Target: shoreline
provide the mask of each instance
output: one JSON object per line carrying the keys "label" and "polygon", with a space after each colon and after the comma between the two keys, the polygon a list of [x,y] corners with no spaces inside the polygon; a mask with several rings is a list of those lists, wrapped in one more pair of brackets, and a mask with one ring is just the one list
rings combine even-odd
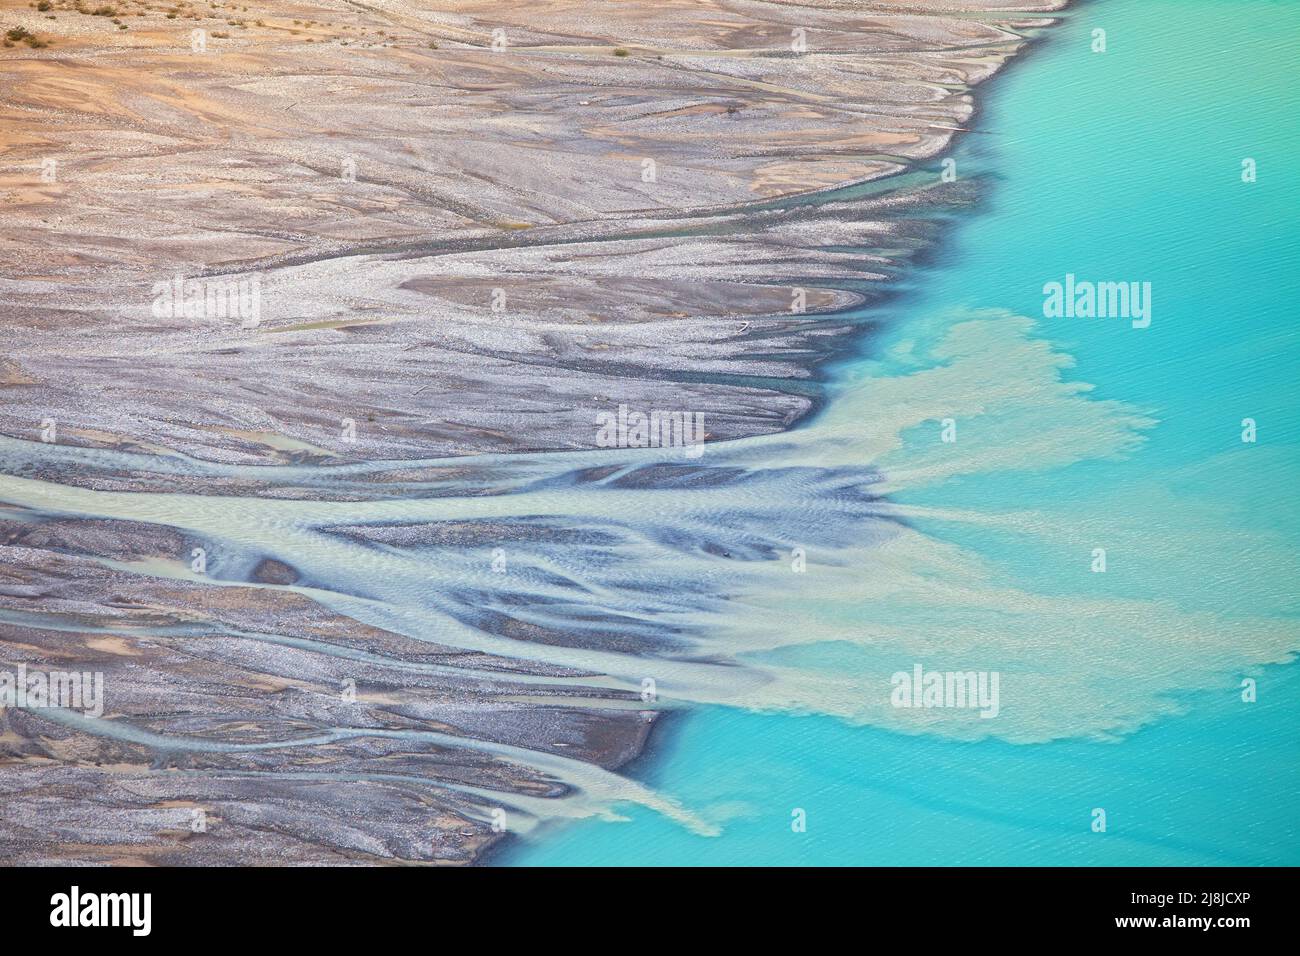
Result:
{"label": "shoreline", "polygon": [[[669,736],[668,748],[677,746],[683,732],[683,725],[692,718],[692,709],[660,713],[650,726],[644,747],[616,770],[631,769],[637,779],[644,779],[665,755],[660,737]],[[832,379],[834,367],[849,362],[868,348],[874,332],[864,324],[857,333],[846,338],[841,348],[827,355],[814,366],[814,380],[822,384]],[[523,837],[507,833],[501,840],[487,846],[473,862],[474,866],[517,866],[515,858],[526,851]],[[911,257],[906,268],[930,266],[943,252],[943,235],[921,246]],[[986,108],[983,99],[977,96],[968,122],[970,129],[955,135],[944,153],[951,153],[964,135],[981,132],[978,127]],[[1011,69],[1029,59],[1039,46],[1039,38],[1034,38],[1004,64],[993,79],[1002,78]],[[829,399],[820,393],[808,411],[790,425],[790,430],[813,426]],[[888,281],[871,306],[875,310],[913,294]],[[1053,13],[1060,15],[1078,6],[1081,0],[1073,0]],[[865,302],[844,309],[849,312],[864,308]],[[544,825],[558,828],[565,826],[562,821]],[[931,208],[942,209],[943,203],[935,202]],[[647,772],[635,774],[638,767]],[[1057,22],[1053,20],[1044,30]]]}
{"label": "shoreline", "polygon": [[[645,220],[652,237],[608,239],[586,235],[559,244],[582,255],[531,256],[528,250],[558,247],[554,240],[506,243],[479,250],[457,250],[412,258],[397,250],[364,257],[362,282],[374,282],[385,291],[380,301],[357,306],[343,277],[323,272],[327,259],[311,259],[285,269],[291,276],[284,284],[299,289],[312,314],[295,316],[290,325],[313,324],[313,328],[287,332],[272,365],[258,367],[265,344],[249,345],[248,336],[223,332],[197,343],[193,334],[170,328],[160,330],[144,316],[147,302],[117,310],[125,346],[106,371],[114,378],[128,369],[146,385],[142,391],[127,393],[136,404],[121,421],[105,423],[102,404],[91,421],[81,412],[86,394],[122,394],[106,384],[100,356],[89,362],[78,341],[85,318],[72,323],[72,349],[52,346],[48,331],[28,325],[12,359],[5,363],[7,408],[0,429],[9,434],[24,434],[35,408],[59,420],[64,442],[109,448],[170,449],[212,461],[262,465],[342,465],[380,458],[389,462],[437,460],[442,469],[455,464],[447,455],[501,452],[510,454],[584,447],[572,443],[577,419],[565,420],[547,432],[544,423],[576,395],[590,395],[593,388],[609,390],[613,381],[634,392],[620,395],[647,407],[701,406],[715,424],[712,440],[783,431],[814,416],[821,400],[818,396],[794,396],[772,385],[789,375],[816,385],[826,365],[870,333],[846,317],[863,302],[833,291],[820,301],[832,311],[810,308],[806,315],[776,320],[771,309],[792,282],[805,283],[815,293],[814,278],[836,290],[838,283],[864,283],[876,296],[888,296],[889,281],[870,282],[872,275],[896,275],[933,245],[938,228],[922,220],[908,220],[905,212],[919,203],[928,211],[934,195],[911,192],[858,201],[817,200],[819,192],[790,194],[776,201],[790,204],[781,211],[749,213],[732,211],[701,216],[697,209],[681,214],[696,220],[695,263],[671,258],[683,238],[659,222]],[[80,639],[56,640],[41,652],[54,658],[98,656],[109,666],[149,664],[157,668],[147,681],[136,675],[129,711],[157,724],[157,704],[176,698],[174,667],[180,667],[181,687],[190,693],[190,680],[230,682],[229,687],[271,687],[271,700],[249,699],[235,726],[255,727],[260,735],[304,721],[286,721],[277,695],[302,696],[293,706],[309,724],[333,719],[322,690],[343,671],[323,673],[301,688],[285,676],[299,667],[321,670],[314,658],[264,657],[264,649],[232,635],[259,629],[267,622],[298,640],[319,637],[337,647],[383,651],[384,668],[428,661],[431,648],[417,647],[399,635],[359,627],[342,612],[323,612],[307,600],[288,603],[284,587],[316,585],[270,550],[240,547],[221,589],[220,607],[213,607],[210,586],[189,581],[166,566],[177,562],[193,547],[208,543],[188,530],[159,534],[166,522],[104,516],[94,519],[87,510],[54,520],[19,511],[14,522],[5,517],[5,564],[16,560],[20,577],[76,629],[110,614],[114,632],[127,632],[146,620],[145,638],[134,635],[108,650],[92,628],[81,632]],[[543,297],[510,314],[514,329],[553,353],[538,376],[563,370],[571,382],[552,378],[558,397],[519,427],[520,417],[514,414],[515,431],[503,430],[487,407],[469,409],[478,421],[429,433],[430,422],[413,420],[400,407],[401,394],[387,389],[368,407],[383,415],[374,422],[383,435],[368,435],[364,424],[355,447],[328,446],[324,416],[311,414],[287,426],[282,408],[262,407],[260,420],[240,410],[225,421],[226,432],[216,430],[222,419],[200,420],[208,413],[200,399],[198,424],[177,428],[171,423],[188,420],[170,405],[165,382],[150,379],[162,369],[194,385],[231,378],[239,368],[246,377],[251,358],[257,374],[281,376],[268,378],[299,403],[314,395],[321,372],[314,365],[325,362],[332,392],[360,386],[364,379],[343,379],[332,355],[355,345],[374,353],[369,368],[401,373],[407,389],[430,377],[448,376],[463,383],[470,371],[486,377],[470,381],[469,393],[490,399],[494,406],[511,404],[502,395],[520,394],[513,368],[483,372],[467,360],[474,355],[502,359],[501,335],[484,300],[491,286],[456,273],[486,269],[500,275],[524,268],[535,285],[561,279],[552,300]],[[355,862],[476,862],[500,839],[485,828],[483,819],[464,814],[464,800],[444,798],[439,810],[458,822],[435,828],[441,838],[457,828],[470,831],[430,857],[419,836],[428,827],[427,814],[402,811],[398,825],[387,818],[376,822],[384,831],[382,852],[361,853],[367,841],[320,833],[319,820],[295,819],[302,791],[266,801],[265,790],[236,781],[255,781],[241,757],[220,767],[226,798],[236,792],[257,811],[240,822],[248,834],[241,845],[225,846],[219,853],[245,852],[262,861],[351,860]],[[632,710],[592,709],[567,691],[556,700],[562,707],[523,707],[516,713],[496,702],[488,726],[477,728],[483,738],[527,745],[536,734],[527,721],[559,719],[563,734],[582,740],[589,761],[611,771],[643,758],[646,739],[658,721],[643,726]],[[308,488],[248,485],[239,479],[217,479],[201,467],[186,477],[184,468],[174,475],[122,474],[77,467],[74,453],[70,470],[56,473],[57,477],[91,489],[146,490],[163,483],[171,492],[213,495],[305,494],[304,500],[327,501]],[[141,766],[139,753],[120,743],[107,749],[75,731],[61,736],[28,715],[5,714],[6,736],[18,738],[23,755],[96,754],[123,768]],[[600,334],[609,338],[602,349],[583,348],[580,359],[571,359],[572,341],[560,348],[558,335],[573,336],[573,293],[592,310],[609,299],[611,285],[625,296],[632,316],[616,324],[602,323]],[[428,710],[412,683],[395,680],[391,670],[375,680],[386,689],[375,697],[365,718],[377,727],[391,726],[397,713],[400,727],[448,719]],[[162,860],[198,858],[211,861],[215,847],[185,847],[194,841],[146,840],[142,846],[128,836],[117,849],[86,849],[87,858],[121,859],[124,852]],[[411,333],[428,307],[423,298],[433,295],[438,310],[467,310],[468,328],[478,339],[444,338],[427,343]],[[184,638],[160,637],[159,631],[193,619],[196,605],[205,643],[222,649],[196,671],[193,657],[182,665]],[[104,316],[106,296],[102,286],[60,296],[60,316]],[[377,755],[365,747],[330,743],[329,759],[347,771],[365,775]],[[63,787],[70,807],[88,800],[86,775],[30,773],[43,786]],[[372,538],[377,526],[352,529],[364,542],[405,548],[409,535],[399,523],[377,529],[389,537]],[[398,316],[372,327],[327,328],[333,317],[391,311]],[[507,785],[517,793],[553,789],[541,771],[517,771]],[[286,839],[267,849],[257,819],[279,815],[289,821]],[[498,657],[481,662],[504,677],[490,695],[508,701],[513,693],[508,676],[518,664]],[[255,425],[273,421],[279,433],[298,444],[285,451],[243,436],[260,434]],[[911,245],[902,256],[844,254],[837,247],[872,247],[867,238],[883,246]],[[0,619],[0,639],[15,646],[31,638],[24,627]],[[76,603],[61,608],[53,582],[70,577],[76,582]],[[48,311],[19,294],[17,319],[31,321]],[[146,362],[160,344],[168,362],[142,375],[130,362]],[[952,146],[953,135],[937,137],[917,164],[931,160]],[[434,649],[433,663],[458,667],[461,654],[453,647]],[[205,718],[213,729],[230,732],[230,715],[216,706]],[[980,78],[986,79],[1033,45],[1023,40]],[[127,566],[105,572],[105,562],[152,562],[143,580]],[[493,782],[491,767],[470,766],[467,777],[475,786]],[[536,678],[575,678],[575,671],[521,667]],[[18,794],[7,792],[9,824],[23,817],[20,788]],[[302,351],[312,354],[306,373],[301,375],[285,362]],[[150,787],[150,770],[130,770],[124,776],[136,787]],[[401,754],[395,762],[415,770],[426,764],[422,753]],[[631,255],[636,283],[620,285],[626,270],[610,268]],[[738,255],[734,244],[761,234],[763,242],[749,249],[753,257]],[[611,693],[607,703],[630,709],[635,696]],[[440,400],[456,404],[467,392],[464,388],[445,392]],[[668,323],[654,316],[686,307],[685,316]],[[413,350],[423,361],[408,371],[401,356]],[[528,639],[567,642],[575,637],[535,633]],[[177,796],[154,791],[159,806],[176,804]],[[761,273],[762,281],[736,284],[737,274]],[[834,245],[809,244],[809,233],[838,240]],[[602,352],[616,351],[623,359],[615,364],[596,357]],[[22,609],[24,602],[4,599],[0,611]],[[734,330],[741,323],[764,326],[745,335]],[[389,493],[391,489],[362,480],[359,487]],[[131,608],[119,606],[118,590],[129,592]],[[184,409],[195,414],[195,393],[188,392]],[[413,277],[405,264],[417,260],[423,273]],[[948,202],[967,203],[963,185]],[[965,121],[977,116],[978,99],[973,97]],[[662,347],[669,330],[686,335]],[[436,482],[436,473],[412,476],[415,481]],[[38,296],[48,294],[50,283],[37,280]],[[507,299],[529,294],[507,285]],[[536,445],[522,445],[512,436],[521,432]],[[343,814],[349,806],[327,806],[326,813]],[[593,263],[605,265],[605,272],[583,273]],[[437,269],[439,258],[451,260],[451,271]],[[772,269],[785,269],[777,285],[772,285]],[[171,662],[158,658],[158,647],[167,647]],[[513,352],[518,366],[538,367]],[[610,220],[606,226],[625,228],[626,220]],[[85,343],[102,343],[102,336],[92,333]],[[457,729],[468,738],[476,731],[463,725]],[[107,817],[117,810],[109,792]],[[10,826],[0,823],[0,842],[9,843],[3,835]],[[394,817],[394,804],[388,803],[382,812]],[[865,224],[859,218],[865,210],[874,216]],[[194,760],[182,755],[178,770]],[[119,275],[130,276],[134,269],[127,264]],[[666,283],[660,276],[663,268],[672,270]],[[381,765],[399,755],[384,753]],[[235,587],[241,575],[250,587]],[[287,323],[272,321],[267,332]],[[565,695],[573,699],[570,707],[561,705]],[[15,858],[37,850],[27,846]],[[60,380],[58,389],[41,382]],[[629,382],[627,371],[635,370],[638,376]],[[290,777],[281,769],[274,771],[286,781]],[[458,418],[468,409],[457,403]],[[137,328],[146,338],[133,341]],[[558,222],[558,231],[575,227]],[[407,801],[405,791],[392,798]],[[107,294],[121,298],[120,288]],[[191,715],[189,724],[203,725]]]}

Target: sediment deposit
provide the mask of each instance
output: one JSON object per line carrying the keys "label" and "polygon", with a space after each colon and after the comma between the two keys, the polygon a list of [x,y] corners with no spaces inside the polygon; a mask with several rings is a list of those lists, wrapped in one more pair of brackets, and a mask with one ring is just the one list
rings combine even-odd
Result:
{"label": "sediment deposit", "polygon": [[[706,826],[613,771],[639,752],[655,717],[626,662],[689,660],[693,646],[664,601],[611,605],[560,557],[568,536],[617,560],[618,529],[575,528],[535,515],[404,521],[392,511],[368,520],[363,506],[451,494],[472,498],[535,487],[477,455],[595,449],[597,414],[621,406],[703,413],[710,442],[786,430],[818,402],[817,366],[862,327],[849,308],[873,300],[942,226],[934,212],[971,201],[974,185],[940,179],[939,156],[974,113],[976,88],[1018,52],[1061,2],[874,0],[870,2],[401,2],[33,4],[3,0],[0,60],[0,321],[0,417],[7,493],[0,496],[0,664],[103,671],[109,704],[100,722],[11,707],[0,714],[0,848],[11,862],[161,863],[469,862],[504,835],[495,808],[531,820],[601,811],[629,799]],[[351,562],[388,554],[399,576],[421,561],[522,559],[533,582],[501,585],[507,575],[431,576],[430,594],[392,603],[387,591],[294,562],[332,549]],[[238,513],[240,500],[329,501],[340,520],[285,528],[287,546],[184,502],[188,494]],[[529,481],[650,481],[611,465]],[[534,610],[565,586],[583,593],[566,628],[562,609]],[[213,311],[207,290],[228,288],[250,303]],[[153,511],[116,494],[173,496]]]}

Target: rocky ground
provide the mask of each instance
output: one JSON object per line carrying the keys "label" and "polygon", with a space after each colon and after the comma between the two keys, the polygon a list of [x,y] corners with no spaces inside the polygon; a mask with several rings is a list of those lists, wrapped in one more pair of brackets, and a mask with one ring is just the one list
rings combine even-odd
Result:
{"label": "rocky ground", "polygon": [[[5,346],[0,431],[32,439],[51,418],[63,443],[173,448],[204,458],[237,461],[428,457],[484,450],[592,447],[595,412],[619,405],[704,411],[712,439],[783,429],[810,406],[801,380],[852,324],[824,315],[870,295],[870,280],[891,274],[930,231],[895,208],[908,199],[858,200],[844,190],[938,155],[973,110],[971,90],[1021,47],[1026,18],[994,11],[1005,3],[435,3],[177,4],[138,2],[81,5],[55,0],[47,11],[5,0],[0,20],[37,38],[0,51],[0,141],[7,145],[0,179]],[[154,284],[222,275],[259,280],[257,327],[216,314],[159,318]],[[355,442],[341,440],[345,418],[356,422]],[[917,185],[939,183],[937,161]]]}

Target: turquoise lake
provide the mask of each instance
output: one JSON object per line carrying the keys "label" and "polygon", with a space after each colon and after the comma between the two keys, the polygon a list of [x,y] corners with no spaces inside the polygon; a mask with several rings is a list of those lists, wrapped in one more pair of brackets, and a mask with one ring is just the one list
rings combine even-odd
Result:
{"label": "turquoise lake", "polygon": [[[937,668],[947,659],[940,636],[960,635],[954,665],[1016,672],[1020,652],[1039,675],[1057,673],[1067,690],[1030,699],[1003,688],[1009,732],[887,727],[825,715],[701,704],[676,712],[629,774],[719,823],[721,835],[702,836],[643,806],[619,807],[623,819],[547,825],[496,858],[517,865],[1294,865],[1300,862],[1300,677],[1294,664],[1300,520],[1300,416],[1293,396],[1300,353],[1294,306],[1300,299],[1300,97],[1295,79],[1300,4],[1254,0],[1105,0],[1078,5],[979,95],[981,110],[955,152],[958,175],[983,180],[983,199],[951,222],[932,259],[903,277],[903,294],[867,317],[881,324],[857,357],[834,368],[827,409],[800,428],[813,441],[867,425],[902,394],[923,407],[878,467],[901,477],[887,490],[901,517],[941,554],[972,568],[965,608],[1023,595],[1017,618],[931,609],[909,621],[908,609],[839,600],[821,608],[822,625],[836,635],[872,626],[936,634],[915,658]],[[1070,274],[1082,280],[1151,282],[1151,326],[1134,329],[1127,319],[1043,318],[1044,285]],[[854,667],[852,655],[835,637],[788,654],[783,663]],[[955,420],[957,443],[940,444],[940,421]],[[1242,701],[1242,679],[1257,680],[1257,701]],[[1106,573],[1092,571],[1096,547],[1106,549]],[[1242,441],[1243,419],[1255,421],[1257,441]],[[1245,158],[1256,161],[1257,181],[1242,181]],[[1106,52],[1091,50],[1097,28],[1106,30]],[[793,811],[806,813],[806,833],[791,829]],[[997,402],[980,408],[981,390],[998,388]],[[1091,829],[1097,808],[1106,811],[1106,832]],[[784,619],[780,593],[766,613]]]}

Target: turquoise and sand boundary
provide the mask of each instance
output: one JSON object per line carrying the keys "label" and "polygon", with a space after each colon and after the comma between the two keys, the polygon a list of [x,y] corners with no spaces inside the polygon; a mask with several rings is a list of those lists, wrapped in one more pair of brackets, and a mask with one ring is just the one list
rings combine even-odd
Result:
{"label": "turquoise and sand boundary", "polygon": [[[871,461],[904,528],[884,545],[808,553],[808,570],[796,585],[773,586],[733,623],[751,641],[771,630],[808,645],[764,653],[770,665],[795,669],[813,688],[792,716],[715,707],[689,712],[636,769],[648,781],[719,821],[722,836],[701,839],[634,807],[626,824],[572,824],[505,856],[517,864],[1296,865],[1300,814],[1300,681],[1295,670],[1300,421],[1293,392],[1300,347],[1292,307],[1300,291],[1297,173],[1297,90],[1287,73],[1300,33],[1300,8],[1290,4],[1114,2],[1076,4],[1027,56],[982,92],[982,111],[954,153],[959,174],[980,180],[984,201],[954,220],[933,261],[907,275],[902,296],[872,316],[883,328],[835,372],[833,397],[823,413],[790,436],[804,465]],[[889,674],[916,661],[940,670],[1001,670],[1001,713],[994,721],[942,711],[888,713]],[[1044,318],[1043,285],[1066,277],[1152,283],[1152,324],[1142,330],[1123,320]],[[874,702],[835,690],[847,681],[876,691]],[[957,442],[940,442],[941,419],[956,419]],[[1106,548],[1106,573],[1093,573],[1093,548]],[[1106,53],[1093,53],[1094,29],[1106,30]],[[1241,440],[1246,418],[1259,425],[1255,443]],[[792,831],[794,809],[805,811],[806,832]],[[1243,181],[1244,159],[1255,160],[1256,181]],[[1256,681],[1255,702],[1243,701],[1245,679]],[[1106,832],[1094,832],[1096,809],[1106,811]]]}

